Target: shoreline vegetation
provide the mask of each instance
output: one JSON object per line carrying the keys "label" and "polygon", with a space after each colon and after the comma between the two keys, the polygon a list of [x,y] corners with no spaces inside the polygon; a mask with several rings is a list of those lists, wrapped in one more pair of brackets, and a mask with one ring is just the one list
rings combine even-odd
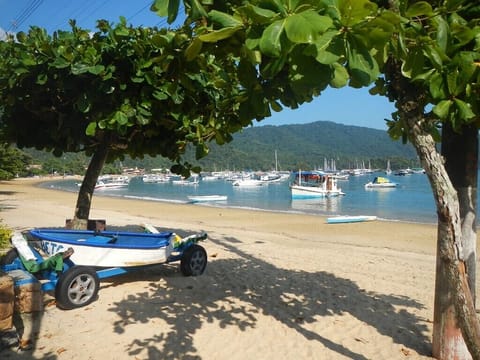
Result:
{"label": "shoreline vegetation", "polygon": [[[176,264],[161,265],[101,282],[98,299],[89,306],[65,312],[53,306],[46,306],[38,329],[31,330],[34,341],[31,355],[37,358],[65,353],[70,359],[85,359],[86,350],[91,358],[110,358],[113,346],[118,359],[174,358],[231,359],[257,358],[298,359],[429,359],[431,354],[436,242],[436,225],[383,221],[343,224],[326,224],[326,218],[318,215],[292,214],[147,201],[110,197],[94,196],[89,218],[106,220],[107,227],[134,225],[149,223],[161,230],[171,230],[183,235],[206,230],[209,237],[203,245],[210,256],[206,271],[202,276],[186,278],[181,275]],[[77,194],[36,186],[53,178],[0,181],[0,217],[6,226],[22,230],[37,227],[62,227],[73,215]]]}

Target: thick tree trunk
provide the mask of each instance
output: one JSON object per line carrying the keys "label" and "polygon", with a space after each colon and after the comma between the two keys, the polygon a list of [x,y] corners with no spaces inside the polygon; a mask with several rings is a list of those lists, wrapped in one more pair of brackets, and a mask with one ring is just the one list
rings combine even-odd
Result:
{"label": "thick tree trunk", "polygon": [[462,259],[464,260],[468,277],[468,283],[475,305],[476,295],[476,223],[477,201],[478,156],[478,130],[476,126],[464,126],[460,133],[454,131],[450,124],[446,123],[443,127],[442,132],[442,154],[445,159],[445,167],[459,198],[462,235],[462,242],[463,252]]}
{"label": "thick tree trunk", "polygon": [[74,217],[72,224],[72,228],[77,229],[86,229],[90,211],[92,198],[95,186],[105,163],[108,153],[108,146],[98,146],[91,159],[81,186],[79,191]]}
{"label": "thick tree trunk", "polygon": [[442,158],[436,149],[436,144],[430,133],[431,126],[426,119],[424,111],[426,102],[424,92],[407,79],[402,76],[399,64],[392,60],[387,64],[385,73],[389,86],[389,95],[396,100],[399,118],[402,122],[429,178],[436,204],[438,219],[437,259],[435,293],[433,341],[433,356],[439,359],[480,359],[480,327],[476,315],[474,303],[469,287],[463,258],[461,218],[457,194],[444,166]]}

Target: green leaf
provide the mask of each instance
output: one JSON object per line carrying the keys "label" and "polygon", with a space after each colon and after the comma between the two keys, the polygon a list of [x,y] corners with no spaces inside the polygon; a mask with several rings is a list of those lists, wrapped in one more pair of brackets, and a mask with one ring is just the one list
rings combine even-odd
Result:
{"label": "green leaf", "polygon": [[90,66],[85,64],[80,63],[76,63],[71,66],[71,68],[72,74],[77,75],[79,75],[88,72],[90,68]]}
{"label": "green leaf", "polygon": [[456,71],[449,71],[446,76],[448,92],[451,95],[457,96],[458,95],[457,90],[457,86],[458,72]]}
{"label": "green leaf", "polygon": [[150,10],[154,12],[161,17],[168,17],[169,0],[155,0],[152,4],[150,8]]}
{"label": "green leaf", "polygon": [[86,135],[89,136],[94,136],[96,131],[97,126],[96,122],[90,122],[86,129]]}
{"label": "green leaf", "polygon": [[76,103],[76,105],[79,111],[83,113],[87,113],[90,109],[91,108],[91,104],[86,94],[82,94],[78,99]]}
{"label": "green leaf", "polygon": [[438,103],[438,104],[434,106],[432,110],[434,114],[443,120],[446,119],[449,113],[452,102],[451,100],[443,100]]}
{"label": "green leaf", "polygon": [[112,120],[118,124],[120,125],[124,125],[128,123],[128,118],[126,114],[124,112],[120,111],[116,111],[114,116]]}
{"label": "green leaf", "polygon": [[232,27],[243,26],[242,22],[233,16],[226,13],[215,10],[213,10],[208,13],[209,18],[214,22],[219,24],[223,27]]}
{"label": "green leaf", "polygon": [[201,51],[203,43],[199,38],[195,38],[190,44],[185,51],[185,56],[187,60],[187,61],[191,61],[196,58]]}
{"label": "green leaf", "polygon": [[118,27],[114,29],[114,34],[118,36],[125,37],[129,35],[129,30],[123,26],[118,26]]}
{"label": "green leaf", "polygon": [[417,49],[412,49],[401,66],[402,74],[406,77],[412,78],[419,74],[424,73],[424,67],[425,59],[421,50]]}
{"label": "green leaf", "polygon": [[102,65],[97,65],[93,66],[90,66],[88,70],[88,72],[95,75],[99,75],[101,73],[105,70],[105,67]]}
{"label": "green leaf", "polygon": [[348,84],[349,76],[348,71],[341,65],[337,63],[334,63],[333,66],[334,70],[333,74],[334,78],[330,81],[330,85],[334,88],[340,88],[345,86]]}
{"label": "green leaf", "polygon": [[210,32],[209,33],[200,35],[199,38],[201,41],[208,42],[216,42],[230,37],[243,27],[239,26],[238,26],[236,27],[224,28],[222,29]]}
{"label": "green leaf", "polygon": [[338,37],[339,33],[336,31],[327,31],[320,39],[316,41],[315,45],[317,49],[316,60],[321,63],[327,65],[332,64],[338,61],[341,57],[345,55],[345,50],[344,43],[343,39]]}
{"label": "green leaf", "polygon": [[431,95],[434,99],[444,99],[447,97],[448,91],[446,87],[446,85],[441,74],[436,73],[431,76],[429,84],[429,88]]}
{"label": "green leaf", "polygon": [[206,156],[209,152],[209,151],[208,147],[204,144],[200,144],[196,146],[196,158],[197,160],[202,158]]}
{"label": "green leaf", "polygon": [[444,52],[447,50],[447,46],[449,38],[449,29],[448,24],[442,17],[438,16],[436,16],[433,20],[436,22],[437,26],[436,41],[440,49]]}
{"label": "green leaf", "polygon": [[40,85],[44,85],[48,80],[48,76],[45,74],[39,74],[37,77],[36,83]]}
{"label": "green leaf", "polygon": [[469,104],[461,100],[456,98],[457,99],[454,99],[455,104],[459,112],[460,118],[463,120],[467,120],[471,119],[476,116],[475,115],[471,108]]}
{"label": "green leaf", "polygon": [[332,26],[333,22],[329,17],[319,15],[314,10],[310,10],[288,16],[285,21],[285,29],[288,39],[294,43],[310,43]]}
{"label": "green leaf", "polygon": [[439,49],[434,46],[431,46],[427,45],[425,46],[424,47],[424,53],[436,68],[440,69],[443,65],[442,54],[440,54]]}
{"label": "green leaf", "polygon": [[180,0],[155,0],[151,6],[150,10],[155,12],[161,17],[166,17],[169,24],[173,23],[176,20],[178,13],[180,2]]}
{"label": "green leaf", "polygon": [[252,5],[253,4],[248,4],[243,8],[239,10],[246,15],[252,21],[259,24],[263,24],[271,21],[274,17],[278,15],[278,13],[271,10]]}
{"label": "green leaf", "polygon": [[339,0],[334,2],[338,4],[338,10],[341,15],[341,21],[342,25],[346,26],[351,27],[361,22],[364,22],[366,18],[370,17],[376,12],[377,8],[376,4],[368,0]]}
{"label": "green leaf", "polygon": [[427,2],[425,1],[417,1],[419,2],[414,2],[407,10],[405,14],[406,14],[407,17],[417,17],[426,15],[429,16],[433,14],[432,6]]}
{"label": "green leaf", "polygon": [[260,40],[260,50],[265,54],[270,56],[279,57],[281,53],[282,49],[281,38],[284,31],[285,25],[285,20],[277,20],[268,26],[264,32]]}
{"label": "green leaf", "polygon": [[153,92],[152,95],[155,99],[162,101],[168,99],[168,95],[162,91],[159,91],[157,90]]}
{"label": "green leaf", "polygon": [[208,15],[206,11],[202,5],[200,1],[196,0],[190,0],[191,2],[191,15],[193,19],[197,19],[203,17],[207,17]]}
{"label": "green leaf", "polygon": [[378,65],[374,58],[371,55],[366,47],[359,41],[353,37],[349,37],[347,49],[348,59],[348,68],[350,72],[351,80],[351,86],[356,87],[367,86],[377,78],[379,71]]}

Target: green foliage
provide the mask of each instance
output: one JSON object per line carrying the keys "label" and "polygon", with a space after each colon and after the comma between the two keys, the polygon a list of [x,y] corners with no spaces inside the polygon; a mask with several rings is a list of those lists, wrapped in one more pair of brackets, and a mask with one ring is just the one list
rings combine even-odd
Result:
{"label": "green foliage", "polygon": [[12,235],[12,230],[0,222],[0,251],[7,249],[11,246],[10,241],[10,239]]}
{"label": "green foliage", "polygon": [[4,143],[5,144],[0,144],[0,180],[9,180],[17,176],[24,176],[26,173],[26,169],[31,159],[24,153],[15,148]]}
{"label": "green foliage", "polygon": [[[190,10],[195,2],[209,18],[197,23],[195,30],[200,40],[218,43],[218,52],[233,53],[244,61],[250,63],[259,71],[248,71],[249,79],[242,79],[243,83],[248,83],[251,97],[244,105],[249,104],[250,115],[260,120],[281,105],[294,108],[320,94],[327,86],[338,87],[344,86],[363,87],[377,81],[372,93],[387,95],[393,100],[397,95],[383,83],[380,74],[386,72],[385,63],[391,55],[402,62],[402,74],[425,89],[424,105],[439,122],[449,121],[456,130],[467,124],[480,124],[478,95],[480,91],[480,29],[479,6],[467,0],[446,1],[442,7],[427,1],[408,1],[384,2],[363,0],[275,1],[237,1],[221,2],[183,0],[187,15],[187,24],[206,16]],[[176,9],[181,1],[157,0],[153,7],[163,7],[172,20],[179,13]],[[390,135],[394,138],[409,139],[401,118],[391,121]],[[437,139],[438,126],[431,124],[430,129]]]}
{"label": "green foliage", "polygon": [[[432,109],[431,115],[439,125],[443,122],[450,122],[455,130],[459,130],[466,124],[473,124],[480,125],[478,94],[480,90],[480,22],[478,6],[473,6],[470,1],[461,0],[446,2],[446,6],[432,6],[429,2],[423,1],[412,2],[407,6],[406,2],[399,7],[399,13],[403,18],[397,31],[398,35],[390,42],[389,51],[396,59],[402,63],[402,74],[416,84],[424,89],[425,96],[424,105]],[[391,122],[390,134],[394,137],[407,136],[405,127]],[[398,96],[393,89],[386,88],[386,94],[392,98]],[[431,125],[431,129],[434,137],[437,126]],[[397,123],[403,120],[398,118]]]}
{"label": "green foliage", "polygon": [[237,131],[250,121],[241,122],[236,111],[243,92],[232,69],[236,64],[233,58],[217,58],[207,53],[199,53],[193,58],[187,58],[183,55],[190,46],[191,29],[187,27],[173,31],[163,29],[127,27],[124,19],[114,27],[103,21],[98,22],[98,31],[93,34],[72,24],[72,32],[59,31],[50,36],[42,29],[34,27],[27,33],[18,33],[16,38],[0,43],[0,102],[4,107],[0,120],[4,130],[3,138],[16,142],[20,148],[33,147],[50,151],[59,157],[66,152],[83,152],[92,155],[100,144],[109,146],[109,162],[127,155],[134,158],[146,155],[160,155],[174,161],[180,161],[188,143],[199,147],[198,156],[207,154],[206,144],[213,139],[219,142],[229,141],[231,132]]}

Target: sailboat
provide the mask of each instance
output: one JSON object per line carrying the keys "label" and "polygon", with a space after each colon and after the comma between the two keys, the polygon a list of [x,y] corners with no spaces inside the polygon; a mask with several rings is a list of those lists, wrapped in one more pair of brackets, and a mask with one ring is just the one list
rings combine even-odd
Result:
{"label": "sailboat", "polygon": [[387,164],[386,173],[388,175],[392,173],[392,171],[390,167],[390,160],[387,160]]}

